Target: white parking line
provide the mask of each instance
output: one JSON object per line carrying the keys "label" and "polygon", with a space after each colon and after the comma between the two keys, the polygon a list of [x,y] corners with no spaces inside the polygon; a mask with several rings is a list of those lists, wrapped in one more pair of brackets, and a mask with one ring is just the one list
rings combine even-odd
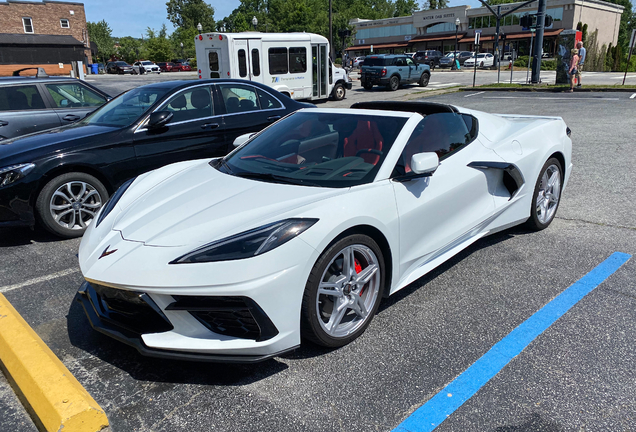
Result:
{"label": "white parking line", "polygon": [[463,96],[466,97],[464,98],[469,97],[485,93],[485,91],[481,91],[483,92],[479,92],[470,94]]}
{"label": "white parking line", "polygon": [[74,268],[57,272],[50,275],[32,279],[27,281],[16,284],[0,287],[0,293],[4,293],[9,291],[43,282],[47,281],[72,274],[80,272],[79,268]]}
{"label": "white parking line", "polygon": [[630,98],[630,99],[634,99],[636,97],[636,93],[635,93],[631,95]]}
{"label": "white parking line", "polygon": [[[460,83],[442,83],[438,84],[434,84],[431,86],[436,87],[446,87],[451,86],[460,85]],[[431,85],[430,82],[429,85]]]}
{"label": "white parking line", "polygon": [[[593,98],[581,97],[566,99],[562,97],[533,97],[533,99],[552,100],[604,100],[602,101],[613,100],[611,101],[621,100],[618,98]],[[491,97],[484,97],[484,99],[512,99],[525,98],[518,96],[495,96]]]}

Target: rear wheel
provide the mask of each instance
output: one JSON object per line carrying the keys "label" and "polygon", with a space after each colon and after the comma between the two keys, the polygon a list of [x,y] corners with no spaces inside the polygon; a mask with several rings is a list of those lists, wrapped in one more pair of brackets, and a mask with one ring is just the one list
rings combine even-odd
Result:
{"label": "rear wheel", "polygon": [[378,308],[384,287],[384,262],[382,254],[376,242],[366,235],[357,234],[346,237],[332,245],[320,256],[311,272],[307,282],[303,299],[301,319],[301,331],[303,337],[325,347],[337,347],[344,346],[358,337],[366,330]]}
{"label": "rear wheel", "polygon": [[36,211],[39,219],[45,228],[50,232],[61,237],[68,238],[78,237],[82,235],[88,226],[94,219],[100,209],[108,199],[108,192],[102,183],[97,179],[89,174],[78,172],[73,172],[58,176],[47,183],[38,196],[36,203]]}
{"label": "rear wheel", "polygon": [[548,227],[555,217],[560,201],[563,177],[561,163],[555,158],[550,158],[544,165],[537,180],[533,196],[531,211],[531,215],[526,225],[533,230],[542,230]]}
{"label": "rear wheel", "polygon": [[391,77],[387,87],[390,91],[396,91],[399,87],[400,81],[398,77],[396,76],[392,76],[394,77]]}
{"label": "rear wheel", "polygon": [[369,90],[373,88],[373,84],[370,82],[364,82],[363,85],[364,89]]}
{"label": "rear wheel", "polygon": [[419,82],[419,86],[424,87],[425,87],[428,85],[430,78],[430,74],[428,73],[423,73],[420,78]]}

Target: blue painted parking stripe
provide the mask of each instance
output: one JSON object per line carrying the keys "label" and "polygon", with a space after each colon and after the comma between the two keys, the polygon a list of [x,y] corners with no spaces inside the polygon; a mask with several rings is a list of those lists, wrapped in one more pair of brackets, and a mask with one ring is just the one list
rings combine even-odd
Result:
{"label": "blue painted parking stripe", "polygon": [[421,432],[432,431],[481,388],[515,357],[523,351],[533,340],[547,329],[573,306],[616,271],[632,257],[627,253],[615,252],[595,268],[560,294],[507,335],[447,386],[417,410],[399,425],[393,432]]}

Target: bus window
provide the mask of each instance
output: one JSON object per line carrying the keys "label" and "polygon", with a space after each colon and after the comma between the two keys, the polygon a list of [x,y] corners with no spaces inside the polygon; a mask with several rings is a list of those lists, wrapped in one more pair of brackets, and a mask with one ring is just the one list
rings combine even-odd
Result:
{"label": "bus window", "polygon": [[239,74],[242,78],[247,76],[247,71],[246,54],[245,50],[241,49],[238,52],[238,56]]}
{"label": "bus window", "polygon": [[302,47],[296,48],[289,48],[289,73],[303,73],[307,71],[307,61],[306,48]]}
{"label": "bus window", "polygon": [[269,71],[270,75],[277,75],[284,74],[288,73],[288,67],[287,48],[269,48],[268,52],[269,56]]}
{"label": "bus window", "polygon": [[254,76],[259,76],[260,74],[260,63],[259,50],[257,49],[252,49],[252,72]]}
{"label": "bus window", "polygon": [[210,50],[209,55],[210,79],[211,78],[220,78],[220,74],[219,71],[220,67],[219,63],[218,52],[216,51],[211,51]]}

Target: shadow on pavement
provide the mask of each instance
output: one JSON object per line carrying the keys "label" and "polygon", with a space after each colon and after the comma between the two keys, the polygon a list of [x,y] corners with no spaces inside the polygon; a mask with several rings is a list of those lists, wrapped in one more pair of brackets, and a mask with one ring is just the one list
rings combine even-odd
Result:
{"label": "shadow on pavement", "polygon": [[[288,368],[286,364],[277,361],[273,359],[260,363],[246,365],[180,361],[161,359],[142,356],[135,349],[108,337],[92,329],[79,302],[73,301],[67,315],[67,326],[69,339],[72,345],[117,368],[102,368],[100,372],[100,380],[107,380],[112,379],[123,371],[138,381],[232,386],[245,385],[267,378]],[[94,363],[94,359],[89,359],[90,363]],[[109,377],[108,371],[112,372]]]}
{"label": "shadow on pavement", "polygon": [[0,247],[6,247],[27,245],[34,242],[41,243],[53,242],[63,240],[53,235],[42,229],[37,228],[33,229],[26,227],[13,227],[11,228],[0,228]]}
{"label": "shadow on pavement", "polygon": [[503,426],[495,428],[495,432],[534,432],[538,431],[545,432],[563,432],[565,429],[554,422],[543,419],[539,413],[533,413],[528,421],[527,421],[522,424],[514,426]]}

